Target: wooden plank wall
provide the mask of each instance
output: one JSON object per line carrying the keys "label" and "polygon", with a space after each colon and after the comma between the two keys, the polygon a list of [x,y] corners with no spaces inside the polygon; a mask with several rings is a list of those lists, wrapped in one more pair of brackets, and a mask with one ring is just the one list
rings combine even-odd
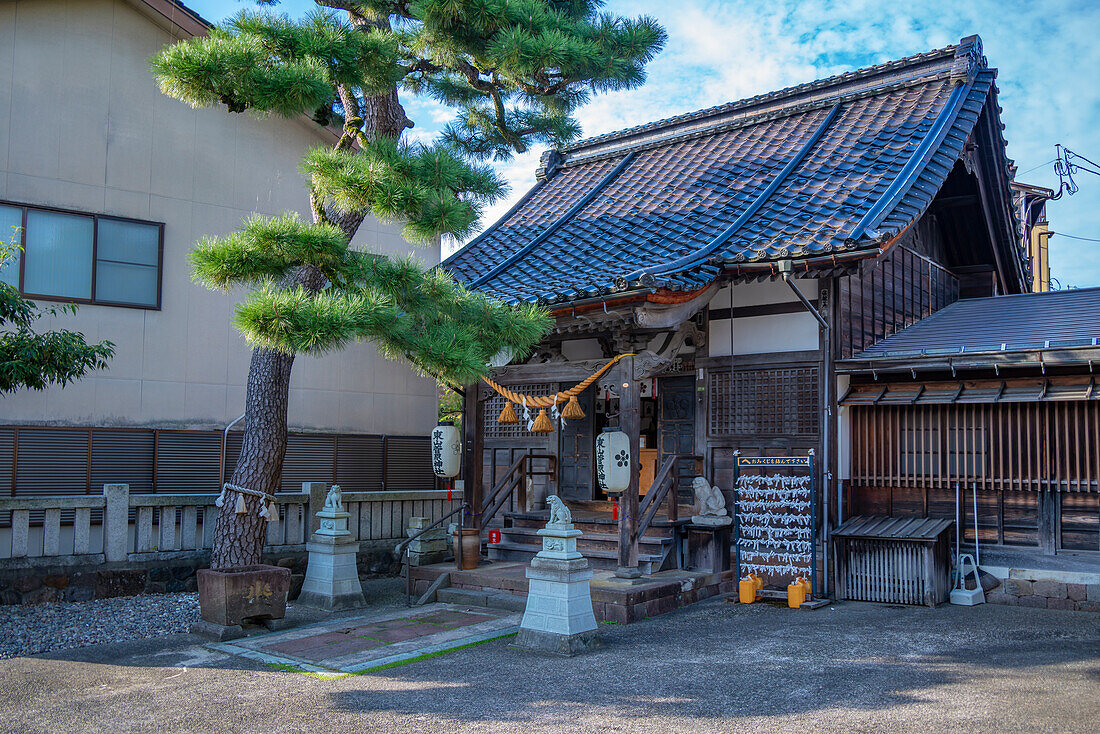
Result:
{"label": "wooden plank wall", "polygon": [[849,358],[875,343],[959,299],[959,281],[950,271],[903,245],[898,245],[888,254],[865,267],[860,274],[839,278],[838,302],[840,317],[836,338],[840,359]]}
{"label": "wooden plank wall", "polygon": [[[972,486],[978,489],[979,538],[985,542],[1009,545],[1037,546],[1041,543],[1054,547],[1100,550],[1097,540],[1097,502],[1092,499],[1100,490],[1100,454],[1096,437],[1100,435],[1100,401],[1068,401],[1020,403],[852,406],[851,477],[847,495],[848,514],[955,517],[955,485],[962,487],[966,534],[973,536]],[[1057,540],[1040,531],[1040,522],[1052,522],[1051,533],[1061,535]],[[1060,502],[1045,498],[1061,496]]]}

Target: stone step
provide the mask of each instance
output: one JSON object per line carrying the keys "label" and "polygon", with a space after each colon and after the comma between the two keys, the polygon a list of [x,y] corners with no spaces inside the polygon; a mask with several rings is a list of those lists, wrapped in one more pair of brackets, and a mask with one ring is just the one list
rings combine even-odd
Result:
{"label": "stone step", "polygon": [[[585,532],[582,536],[577,538],[578,551],[583,552],[587,549],[617,551],[619,540],[617,533]],[[502,539],[518,543],[541,545],[542,540],[537,528],[523,527],[501,528]],[[646,535],[639,539],[639,548],[654,554],[663,553],[664,547],[672,543],[674,538],[667,536],[660,536]]]}
{"label": "stone step", "polygon": [[517,612],[524,612],[526,603],[526,594],[512,594],[501,591],[489,591],[449,588],[439,589],[436,595],[436,601],[446,603],[507,610]]}
{"label": "stone step", "polygon": [[[488,558],[493,561],[510,561],[529,562],[541,549],[541,545],[504,541],[488,545]],[[588,560],[591,567],[597,569],[614,569],[618,567],[618,552],[598,549],[577,549]],[[639,567],[645,575],[658,571],[664,557],[664,554],[644,553],[639,552]]]}
{"label": "stone step", "polygon": [[[609,517],[574,518],[573,523],[576,528],[586,534],[595,533],[608,533],[618,536],[618,521]],[[545,526],[548,519],[548,513],[543,513],[541,517],[536,513],[509,513],[503,513],[504,518],[511,523],[511,527],[540,529]],[[666,537],[672,534],[671,524],[662,516],[657,516],[647,530],[643,537]],[[677,521],[678,525],[686,524],[691,516]]]}

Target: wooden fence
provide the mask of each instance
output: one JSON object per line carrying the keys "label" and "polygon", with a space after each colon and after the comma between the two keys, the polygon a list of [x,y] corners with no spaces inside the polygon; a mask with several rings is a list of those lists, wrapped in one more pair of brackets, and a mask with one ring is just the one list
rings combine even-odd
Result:
{"label": "wooden fence", "polygon": [[[10,528],[0,529],[0,565],[74,565],[118,562],[183,559],[203,555],[211,546],[218,509],[215,505],[216,494],[130,494],[127,484],[106,484],[101,495],[0,498],[0,512],[10,512]],[[459,506],[462,493],[433,490],[408,491],[344,492],[342,496],[353,538],[360,541],[388,541],[406,537],[405,532],[411,518],[417,515],[435,520]],[[316,530],[315,514],[322,508],[329,484],[303,483],[301,492],[276,494],[281,520],[268,524],[265,552],[302,551],[311,532]]]}

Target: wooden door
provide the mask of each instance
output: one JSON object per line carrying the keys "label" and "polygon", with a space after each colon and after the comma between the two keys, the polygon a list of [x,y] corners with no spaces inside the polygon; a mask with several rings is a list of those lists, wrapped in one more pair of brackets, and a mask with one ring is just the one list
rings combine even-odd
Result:
{"label": "wooden door", "polygon": [[564,427],[560,429],[558,484],[557,492],[562,499],[587,501],[595,498],[593,461],[594,443],[593,389],[588,389],[576,398],[585,414],[585,418],[567,421]]}
{"label": "wooden door", "polygon": [[[658,386],[658,433],[659,467],[663,465],[668,456],[676,454],[688,456],[695,454],[696,414],[695,379],[691,376],[660,378]],[[691,484],[694,477],[695,469],[694,462],[685,460],[675,469],[682,502],[692,495]]]}

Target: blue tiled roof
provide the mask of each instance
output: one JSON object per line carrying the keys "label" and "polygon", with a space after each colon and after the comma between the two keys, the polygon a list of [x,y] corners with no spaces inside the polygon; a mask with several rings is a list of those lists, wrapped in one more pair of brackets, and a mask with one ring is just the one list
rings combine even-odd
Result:
{"label": "blue tiled roof", "polygon": [[960,300],[884,339],[854,357],[855,361],[917,356],[929,356],[1043,349],[1100,346],[1100,287],[1043,293],[1018,294]]}
{"label": "blue tiled roof", "polygon": [[727,264],[762,262],[873,249],[911,223],[925,210],[951,170],[991,93],[996,71],[987,68],[977,37],[971,37],[952,47],[766,95],[582,141],[543,159],[538,184],[509,213],[443,263],[457,278],[507,301],[523,300],[557,304],[646,284],[678,290],[694,290],[714,280]]}

